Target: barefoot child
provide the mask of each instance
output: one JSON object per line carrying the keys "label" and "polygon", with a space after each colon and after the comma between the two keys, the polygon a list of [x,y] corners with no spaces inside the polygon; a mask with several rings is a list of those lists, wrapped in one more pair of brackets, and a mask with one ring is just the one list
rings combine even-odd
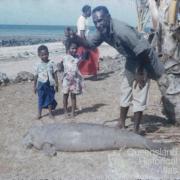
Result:
{"label": "barefoot child", "polygon": [[63,66],[64,72],[62,82],[63,101],[64,111],[66,118],[68,115],[68,109],[67,111],[68,103],[68,99],[69,95],[71,96],[71,100],[72,108],[71,116],[73,117],[75,116],[76,100],[76,95],[80,94],[82,93],[82,89],[83,79],[80,72],[79,73],[78,64],[80,60],[80,59],[77,55],[77,44],[69,42],[67,47],[67,53],[63,58],[62,64]]}
{"label": "barefoot child", "polygon": [[53,62],[49,60],[49,52],[47,47],[43,45],[42,45],[38,47],[38,55],[41,60],[42,61],[38,63],[35,68],[34,90],[35,95],[37,92],[38,96],[38,114],[37,119],[40,119],[41,117],[42,109],[44,108],[48,108],[49,112],[49,117],[52,118],[53,118],[52,110],[54,110],[57,104],[57,103],[54,98],[55,94],[55,89],[57,93],[58,89],[58,80],[57,76],[55,72],[56,71],[56,67]]}

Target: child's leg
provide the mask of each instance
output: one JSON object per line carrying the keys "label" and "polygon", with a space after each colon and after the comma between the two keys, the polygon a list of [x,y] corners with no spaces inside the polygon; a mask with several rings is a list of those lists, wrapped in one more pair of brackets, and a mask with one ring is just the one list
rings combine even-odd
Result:
{"label": "child's leg", "polygon": [[67,114],[68,112],[67,108],[68,106],[68,98],[69,94],[63,94],[63,100],[64,114],[68,115]]}
{"label": "child's leg", "polygon": [[119,128],[125,128],[125,121],[127,117],[127,112],[128,114],[129,107],[120,107],[120,119],[118,124]]}
{"label": "child's leg", "polygon": [[77,107],[76,101],[77,103],[76,98],[76,93],[74,97],[75,105],[74,104],[75,108],[76,111]]}
{"label": "child's leg", "polygon": [[48,108],[49,112],[49,116],[50,118],[54,118],[54,117],[52,113],[52,105],[49,105]]}
{"label": "child's leg", "polygon": [[38,112],[37,119],[40,119],[42,114],[42,99],[41,92],[39,89],[38,94]]}
{"label": "child's leg", "polygon": [[40,119],[41,117],[42,112],[42,108],[38,108],[38,112],[37,119]]}
{"label": "child's leg", "polygon": [[72,110],[71,114],[73,118],[75,115],[76,101],[76,95],[77,94],[71,93],[71,98]]}

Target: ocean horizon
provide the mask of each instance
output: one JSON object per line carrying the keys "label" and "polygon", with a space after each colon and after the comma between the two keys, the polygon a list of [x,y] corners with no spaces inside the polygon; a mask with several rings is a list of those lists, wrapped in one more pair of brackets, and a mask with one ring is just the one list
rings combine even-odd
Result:
{"label": "ocean horizon", "polygon": [[[67,27],[71,27],[74,30],[76,30],[76,26],[70,25],[13,25],[7,24],[9,25],[1,24],[0,25],[0,35],[1,41],[4,36],[4,38],[11,37],[22,37],[29,36],[27,37],[33,36],[42,37],[61,38],[64,36],[64,31]],[[94,31],[94,27],[90,27],[91,30]]]}

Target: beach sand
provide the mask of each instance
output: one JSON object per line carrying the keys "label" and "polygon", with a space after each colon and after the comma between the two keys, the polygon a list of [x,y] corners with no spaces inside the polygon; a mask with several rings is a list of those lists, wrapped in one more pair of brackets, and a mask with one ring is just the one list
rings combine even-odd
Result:
{"label": "beach sand", "polygon": [[[102,124],[107,121],[109,126],[115,126],[119,115],[119,91],[122,78],[122,67],[116,68],[120,61],[110,57],[116,57],[118,53],[113,49],[105,44],[100,47],[100,53],[104,60],[100,62],[100,70],[97,81],[91,80],[85,80],[85,91],[83,95],[77,97],[77,105],[80,110],[77,110],[77,116],[72,119],[64,119],[62,107],[62,100],[61,85],[59,91],[56,95],[58,106],[56,111],[54,120],[48,118],[47,111],[43,111],[44,117],[39,121],[35,119],[37,111],[37,97],[33,93],[33,82],[24,82],[16,84],[11,84],[0,88],[0,179],[5,180],[41,180],[107,180],[136,179],[178,179],[180,176],[180,148],[179,141],[180,139],[179,128],[168,124],[165,117],[162,112],[161,96],[156,83],[152,80],[150,89],[148,107],[144,113],[143,124],[148,130],[146,137],[154,140],[170,142],[177,142],[171,151],[172,157],[171,159],[160,157],[146,150],[128,149],[113,151],[91,152],[72,153],[68,152],[58,152],[56,157],[47,157],[40,151],[33,149],[25,149],[22,145],[22,140],[23,136],[33,124],[46,124],[56,122],[81,122]],[[14,78],[18,72],[23,71],[33,72],[33,64],[38,61],[36,53],[38,45],[31,46],[11,47],[0,48],[0,72],[6,73],[8,77]],[[48,43],[51,59],[58,61],[61,55],[65,53],[62,43]],[[127,121],[128,129],[132,128],[134,122],[131,122],[132,113],[131,108]]]}

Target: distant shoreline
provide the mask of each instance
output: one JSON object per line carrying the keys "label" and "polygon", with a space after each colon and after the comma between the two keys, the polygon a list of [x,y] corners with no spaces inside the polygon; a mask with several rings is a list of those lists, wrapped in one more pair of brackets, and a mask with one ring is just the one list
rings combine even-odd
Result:
{"label": "distant shoreline", "polygon": [[32,45],[46,43],[53,42],[57,42],[62,40],[64,35],[64,30],[67,26],[60,25],[58,26],[38,25],[0,25],[0,47],[12,47],[17,46]]}
{"label": "distant shoreline", "polygon": [[4,36],[0,35],[0,47],[6,47],[21,46],[32,45],[45,43],[54,42],[61,42],[63,38],[63,37],[52,36],[42,35],[37,35],[21,36]]}

